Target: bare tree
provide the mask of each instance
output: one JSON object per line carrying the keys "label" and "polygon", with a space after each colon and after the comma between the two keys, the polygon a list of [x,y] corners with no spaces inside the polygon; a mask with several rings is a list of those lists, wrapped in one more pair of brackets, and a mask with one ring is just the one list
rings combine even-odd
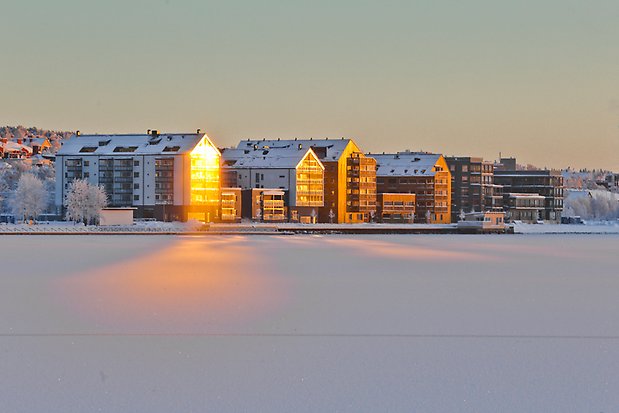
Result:
{"label": "bare tree", "polygon": [[35,219],[44,211],[48,204],[49,200],[48,194],[42,181],[30,173],[21,175],[19,179],[17,186],[11,200],[11,208],[15,216],[20,218],[24,221],[28,219]]}

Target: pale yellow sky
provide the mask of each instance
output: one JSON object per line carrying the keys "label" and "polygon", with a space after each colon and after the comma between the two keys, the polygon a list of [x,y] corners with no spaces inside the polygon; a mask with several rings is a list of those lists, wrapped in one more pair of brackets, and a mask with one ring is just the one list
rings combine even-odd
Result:
{"label": "pale yellow sky", "polygon": [[152,127],[165,131],[187,131],[202,127],[219,146],[231,145],[246,137],[354,137],[365,151],[427,150],[452,155],[476,155],[495,160],[499,152],[539,166],[619,169],[619,57],[615,45],[619,35],[619,2],[558,0],[510,2],[506,1],[333,1],[299,2],[295,1],[223,2],[188,0],[83,2],[78,0],[24,1],[4,4],[0,35],[3,57],[0,67],[0,124],[99,132],[140,132]]}

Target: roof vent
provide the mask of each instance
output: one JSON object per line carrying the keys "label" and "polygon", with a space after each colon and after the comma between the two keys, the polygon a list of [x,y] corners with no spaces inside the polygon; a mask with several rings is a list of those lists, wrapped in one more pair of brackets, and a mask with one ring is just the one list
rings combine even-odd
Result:
{"label": "roof vent", "polygon": [[201,130],[199,127],[196,131],[196,134],[201,134]]}
{"label": "roof vent", "polygon": [[302,144],[298,144],[298,150],[302,150]]}
{"label": "roof vent", "polygon": [[159,131],[157,130],[148,130],[148,132],[151,136],[155,137],[159,136]]}
{"label": "roof vent", "polygon": [[78,129],[75,133],[76,136],[80,136],[81,134],[81,133]]}

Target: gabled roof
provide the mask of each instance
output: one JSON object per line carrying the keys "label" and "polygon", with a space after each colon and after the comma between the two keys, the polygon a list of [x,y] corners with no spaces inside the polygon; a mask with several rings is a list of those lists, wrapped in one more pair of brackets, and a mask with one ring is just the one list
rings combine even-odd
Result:
{"label": "gabled roof", "polygon": [[438,163],[442,156],[441,154],[437,154],[413,152],[399,152],[395,154],[368,154],[367,156],[376,159],[377,165],[376,176],[434,176],[436,172],[433,167]]}
{"label": "gabled roof", "polygon": [[273,148],[302,145],[303,148],[315,147],[324,148],[326,149],[326,155],[324,156],[320,155],[315,151],[320,159],[326,161],[337,161],[342,155],[348,145],[352,142],[353,145],[357,146],[352,139],[291,139],[281,140],[277,139],[265,140],[248,140],[250,139],[241,141],[237,146],[237,149],[253,149],[256,144],[260,148],[267,146]]}
{"label": "gabled roof", "polygon": [[28,138],[28,142],[29,142],[31,146],[46,146],[51,147],[50,141],[47,138],[43,137],[31,137],[33,138]]}
{"label": "gabled roof", "polygon": [[317,159],[320,166],[324,168],[311,148],[295,145],[284,145],[286,146],[271,148],[258,148],[238,149],[234,148],[222,150],[222,156],[221,161],[223,169],[246,169],[250,168],[277,169],[295,169],[300,162],[307,156],[313,156]]}
{"label": "gabled roof", "polygon": [[213,146],[211,141],[205,133],[165,134],[158,135],[140,134],[106,135],[77,135],[72,137],[64,142],[57,155],[86,155],[90,154],[99,155],[123,155],[127,156],[160,154],[165,155],[176,155],[191,152],[203,138],[206,138],[210,145]]}

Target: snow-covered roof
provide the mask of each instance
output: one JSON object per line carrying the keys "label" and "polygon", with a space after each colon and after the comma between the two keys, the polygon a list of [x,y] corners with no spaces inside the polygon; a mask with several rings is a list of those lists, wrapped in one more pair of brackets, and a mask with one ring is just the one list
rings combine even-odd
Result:
{"label": "snow-covered roof", "polygon": [[29,138],[28,141],[29,142],[31,146],[51,146],[51,145],[48,139],[44,137],[32,137],[34,138]]}
{"label": "snow-covered roof", "polygon": [[208,141],[212,145],[211,141],[205,133],[164,134],[157,135],[139,134],[104,135],[77,135],[72,137],[64,142],[57,155],[86,155],[90,154],[99,155],[150,155],[155,154],[174,155],[191,152],[202,139],[206,137]]}
{"label": "snow-covered roof", "polygon": [[4,152],[23,152],[32,153],[32,148],[26,145],[11,141],[3,142],[0,141],[0,148]]}
{"label": "snow-covered roof", "polygon": [[[245,149],[238,149],[234,148],[222,150],[222,156],[221,160],[223,169],[246,169],[250,168],[277,169],[295,169],[304,158],[310,154],[315,156],[314,152],[310,148],[297,145],[286,145],[279,147],[267,148],[263,147],[255,149],[253,147]],[[321,166],[323,165],[318,161]]]}
{"label": "snow-covered roof", "polygon": [[319,152],[315,151],[319,159],[327,161],[337,161],[341,157],[349,143],[354,142],[352,139],[326,139],[290,139],[282,140],[278,139],[262,140],[243,140],[237,145],[237,149],[253,149],[256,144],[260,148],[266,147],[273,148],[302,145],[303,148],[315,147],[327,149],[324,157]]}
{"label": "snow-covered roof", "polygon": [[368,154],[367,156],[376,159],[377,165],[376,176],[434,176],[436,172],[434,167],[443,155],[437,154],[414,152],[399,152],[395,154]]}

